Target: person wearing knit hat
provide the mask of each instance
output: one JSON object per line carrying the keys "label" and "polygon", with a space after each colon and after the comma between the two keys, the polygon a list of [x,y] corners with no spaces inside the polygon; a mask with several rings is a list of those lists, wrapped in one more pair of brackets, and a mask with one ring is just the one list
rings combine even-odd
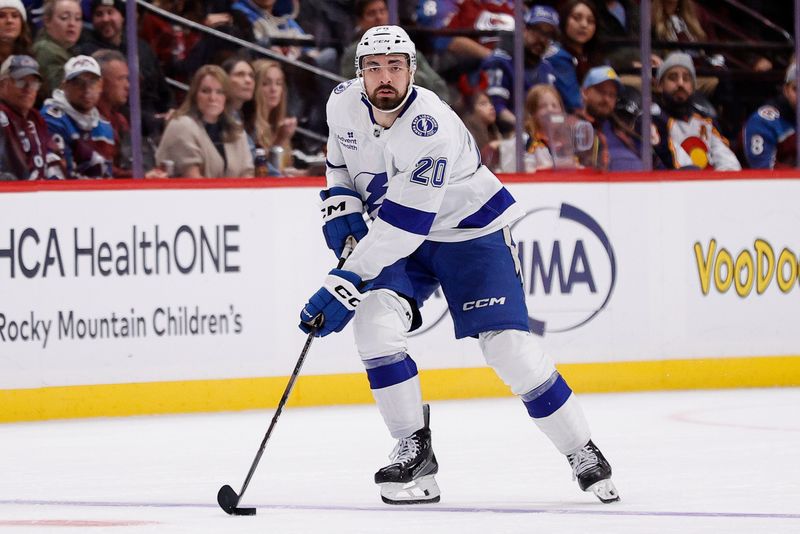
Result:
{"label": "person wearing knit hat", "polygon": [[0,0],[0,63],[11,55],[30,54],[31,39],[29,27],[27,23],[27,15],[25,7],[20,0]]}
{"label": "person wearing knit hat", "polygon": [[696,72],[692,58],[688,54],[681,52],[673,52],[667,56],[657,70],[656,83],[660,83],[663,77],[671,70],[676,67],[683,67],[689,74],[692,80],[693,87],[696,83]]}
{"label": "person wearing knit hat", "polygon": [[675,52],[668,55],[657,71],[656,84],[660,95],[654,112],[651,135],[654,150],[662,165],[669,169],[694,169],[741,170],[741,165],[730,148],[728,140],[720,133],[712,118],[704,113],[694,102],[693,97],[697,83],[696,75],[691,56],[681,52]]}
{"label": "person wearing knit hat", "polygon": [[27,15],[26,10],[21,0],[0,0],[0,10],[8,8],[18,11],[23,21],[27,21]]}
{"label": "person wearing knit hat", "polygon": [[746,122],[742,134],[746,162],[749,167],[761,169],[794,168],[797,162],[796,145],[796,111],[797,105],[796,64],[791,64],[786,72],[785,81],[780,94],[776,97],[770,99],[750,116]]}

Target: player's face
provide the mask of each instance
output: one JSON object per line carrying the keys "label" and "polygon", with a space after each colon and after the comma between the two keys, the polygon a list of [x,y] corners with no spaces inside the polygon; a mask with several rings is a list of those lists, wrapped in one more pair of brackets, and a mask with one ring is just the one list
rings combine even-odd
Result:
{"label": "player's face", "polygon": [[202,117],[205,122],[212,124],[216,123],[224,111],[226,103],[226,95],[222,85],[219,80],[212,76],[206,74],[200,82],[198,91],[196,97],[196,106]]}
{"label": "player's face", "polygon": [[792,82],[784,85],[783,93],[784,95],[791,105],[794,110],[797,106],[797,88],[794,82]]}
{"label": "player's face", "polygon": [[605,119],[609,117],[613,111],[617,100],[618,92],[617,85],[612,80],[608,80],[588,88],[583,92],[587,112],[591,116],[597,119]]}
{"label": "player's face", "polygon": [[82,113],[88,113],[96,106],[100,98],[102,90],[102,79],[93,73],[84,72],[72,79],[63,83],[62,87],[69,103],[77,110]]}
{"label": "player's face", "polygon": [[372,104],[379,109],[388,110],[397,106],[405,98],[410,79],[410,72],[407,57],[401,54],[365,56],[362,60],[362,71],[365,91]]}
{"label": "player's face", "polygon": [[690,72],[686,67],[677,66],[670,69],[663,77],[659,85],[662,92],[670,97],[677,103],[684,103],[688,101],[693,92],[693,80]]}
{"label": "player's face", "polygon": [[0,42],[12,42],[18,38],[22,29],[22,19],[19,11],[14,8],[2,8],[0,11]]}

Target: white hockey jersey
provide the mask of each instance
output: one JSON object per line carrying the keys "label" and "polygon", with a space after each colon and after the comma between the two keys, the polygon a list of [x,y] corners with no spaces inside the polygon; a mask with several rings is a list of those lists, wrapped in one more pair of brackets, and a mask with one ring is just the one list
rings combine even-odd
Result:
{"label": "white hockey jersey", "polygon": [[482,165],[479,151],[472,136],[452,109],[430,90],[415,86],[394,124],[386,130],[376,123],[373,109],[364,95],[357,79],[337,85],[326,104],[329,130],[326,176],[328,187],[340,186],[356,191],[361,197],[368,215],[373,219],[369,233],[357,246],[344,267],[366,280],[374,278],[382,269],[411,254],[426,240],[449,242],[465,241],[489,234],[511,223],[524,214],[494,174]]}

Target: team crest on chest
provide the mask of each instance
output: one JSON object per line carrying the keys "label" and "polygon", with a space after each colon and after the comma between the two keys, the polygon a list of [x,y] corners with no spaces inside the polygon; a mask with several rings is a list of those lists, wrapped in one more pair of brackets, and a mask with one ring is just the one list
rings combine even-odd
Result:
{"label": "team crest on chest", "polygon": [[420,114],[415,117],[412,122],[412,129],[415,134],[424,137],[428,137],[434,135],[438,130],[438,123],[434,117],[426,114]]}

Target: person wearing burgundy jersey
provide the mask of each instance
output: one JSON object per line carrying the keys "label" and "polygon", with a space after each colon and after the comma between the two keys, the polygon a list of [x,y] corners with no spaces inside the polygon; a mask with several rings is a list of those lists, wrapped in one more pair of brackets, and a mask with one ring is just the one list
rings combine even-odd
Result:
{"label": "person wearing burgundy jersey", "polygon": [[64,179],[62,163],[44,121],[38,111],[33,108],[37,93],[43,83],[38,64],[32,57],[25,55],[10,55],[0,67],[0,151],[4,154],[0,165],[0,179],[12,180]]}

